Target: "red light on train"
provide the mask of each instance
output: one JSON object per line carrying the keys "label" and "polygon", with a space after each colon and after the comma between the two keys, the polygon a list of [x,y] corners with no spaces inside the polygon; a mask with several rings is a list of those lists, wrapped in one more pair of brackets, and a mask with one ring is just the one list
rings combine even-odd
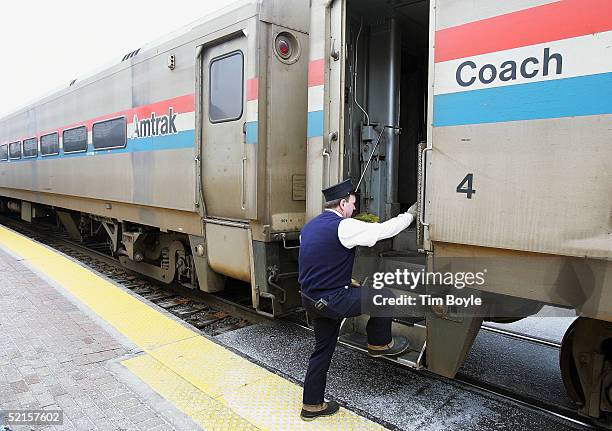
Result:
{"label": "red light on train", "polygon": [[274,51],[277,57],[283,62],[290,64],[296,61],[299,56],[299,45],[297,40],[294,35],[288,32],[282,32],[276,36],[274,43]]}
{"label": "red light on train", "polygon": [[290,47],[287,41],[285,40],[280,40],[278,46],[279,53],[284,57],[286,58],[287,57],[290,55]]}

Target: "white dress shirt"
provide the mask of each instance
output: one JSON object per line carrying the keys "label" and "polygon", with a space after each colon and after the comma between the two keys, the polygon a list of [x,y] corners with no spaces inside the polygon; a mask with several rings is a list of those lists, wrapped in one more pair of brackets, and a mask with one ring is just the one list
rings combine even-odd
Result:
{"label": "white dress shirt", "polygon": [[[380,240],[389,238],[396,235],[406,228],[413,222],[414,218],[412,214],[406,212],[401,214],[382,223],[371,223],[365,222],[351,218],[346,218],[341,221],[338,228],[338,236],[340,241],[343,246],[350,249],[356,246],[364,246],[371,247]],[[343,217],[340,213],[332,209],[326,209],[326,211],[332,211],[340,217]]]}

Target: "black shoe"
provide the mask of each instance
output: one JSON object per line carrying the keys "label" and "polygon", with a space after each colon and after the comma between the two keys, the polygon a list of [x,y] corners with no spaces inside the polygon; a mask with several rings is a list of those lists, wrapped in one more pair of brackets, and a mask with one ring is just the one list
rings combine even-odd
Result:
{"label": "black shoe", "polygon": [[334,401],[328,401],[324,403],[326,404],[326,408],[322,410],[318,411],[309,411],[302,409],[300,415],[301,419],[305,421],[311,421],[319,417],[325,416],[329,416],[334,414],[338,411],[340,407],[338,403]]}
{"label": "black shoe", "polygon": [[372,349],[368,348],[368,352],[370,356],[374,357],[387,356],[396,356],[401,354],[405,352],[409,347],[409,343],[406,337],[402,336],[397,336],[393,338],[393,343],[392,347],[385,349],[377,350],[379,349]]}

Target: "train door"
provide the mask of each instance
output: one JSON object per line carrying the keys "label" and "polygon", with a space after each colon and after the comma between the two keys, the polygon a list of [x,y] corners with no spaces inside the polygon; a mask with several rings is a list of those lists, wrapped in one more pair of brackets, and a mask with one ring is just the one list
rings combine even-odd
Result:
{"label": "train door", "polygon": [[327,177],[324,181],[324,188],[343,180],[343,172],[345,136],[342,132],[342,125],[345,112],[345,105],[342,101],[345,93],[345,57],[340,54],[345,42],[346,0],[336,0],[331,4],[329,13],[330,55],[328,75],[330,104],[325,119],[328,123],[329,133],[327,137],[327,157],[329,162],[327,170]]}
{"label": "train door", "polygon": [[246,108],[247,89],[246,82],[247,48],[247,36],[241,35],[205,50],[202,61],[202,184],[207,216],[238,220],[245,220],[249,218],[248,197],[254,184],[246,179],[249,160],[247,151]]}

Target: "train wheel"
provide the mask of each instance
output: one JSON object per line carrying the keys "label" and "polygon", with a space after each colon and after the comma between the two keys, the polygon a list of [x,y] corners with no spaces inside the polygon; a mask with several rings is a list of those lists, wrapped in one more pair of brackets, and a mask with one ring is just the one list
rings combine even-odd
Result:
{"label": "train wheel", "polygon": [[573,353],[574,353],[574,335],[576,331],[576,325],[580,318],[578,318],[571,324],[565,333],[562,342],[560,352],[560,368],[563,382],[570,399],[580,406],[584,405],[585,399],[582,387],[580,381]]}

